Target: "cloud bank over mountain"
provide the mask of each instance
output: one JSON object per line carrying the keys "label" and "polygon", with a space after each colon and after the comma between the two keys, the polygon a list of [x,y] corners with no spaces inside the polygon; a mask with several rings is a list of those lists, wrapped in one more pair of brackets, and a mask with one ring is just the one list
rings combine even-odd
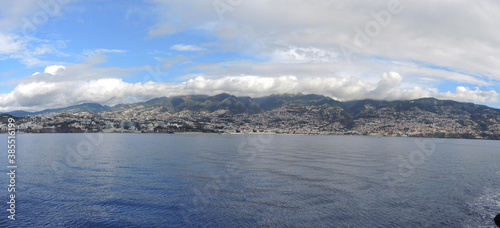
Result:
{"label": "cloud bank over mountain", "polygon": [[[103,78],[91,80],[67,80],[77,78],[85,78],[85,75],[73,75],[69,78],[66,71],[74,72],[71,67],[55,66],[46,67],[45,73],[36,73],[30,78],[16,87],[12,93],[0,95],[0,106],[5,107],[2,111],[21,110],[34,111],[49,108],[61,107],[82,103],[97,103],[109,105],[141,101],[163,96],[169,96],[193,94],[200,94],[213,95],[225,92],[239,96],[249,96],[256,97],[274,94],[293,93],[303,93],[325,95],[340,101],[345,101],[363,99],[392,100],[405,100],[426,97],[476,102],[496,102],[499,94],[494,91],[483,91],[460,86],[453,92],[439,92],[435,89],[428,89],[417,87],[406,89],[401,87],[402,76],[395,72],[383,73],[377,83],[370,83],[355,77],[346,78],[324,77],[305,77],[287,76],[273,77],[251,76],[229,76],[211,79],[200,76],[180,83],[163,83],[150,81],[145,83],[128,83],[119,78]],[[111,69],[103,69],[104,72]]]}
{"label": "cloud bank over mountain", "polygon": [[396,100],[429,97],[481,103],[497,107],[500,88],[500,2],[492,0],[478,1],[411,0],[362,1],[332,0],[239,0],[235,1],[217,0],[161,0],[125,1],[118,7],[107,1],[54,0],[48,1],[25,0],[0,4],[0,47],[1,75],[0,112],[18,109],[33,110],[68,106],[86,102],[93,102],[111,105],[139,101],[156,97],[191,94],[214,94],[225,92],[241,96],[256,97],[284,93],[311,93],[325,95],[341,101],[364,99]]}

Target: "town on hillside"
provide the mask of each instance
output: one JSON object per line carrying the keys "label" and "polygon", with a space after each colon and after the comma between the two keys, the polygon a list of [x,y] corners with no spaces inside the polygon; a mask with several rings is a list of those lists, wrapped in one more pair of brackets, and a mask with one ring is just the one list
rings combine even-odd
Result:
{"label": "town on hillside", "polygon": [[[355,135],[463,138],[486,139],[500,139],[500,111],[489,107],[457,102],[432,99],[422,99],[411,101],[398,101],[388,102],[368,100],[342,103],[320,95],[276,95],[258,99],[240,98],[225,93],[222,97],[212,96],[195,97],[191,96],[157,99],[151,102],[146,102],[129,105],[122,105],[99,111],[84,110],[78,107],[62,110],[16,117],[17,131],[21,133],[90,133],[95,132],[114,133],[195,133],[193,132],[228,134],[301,134],[324,135]],[[3,114],[0,125],[0,132],[7,132],[7,114]]]}

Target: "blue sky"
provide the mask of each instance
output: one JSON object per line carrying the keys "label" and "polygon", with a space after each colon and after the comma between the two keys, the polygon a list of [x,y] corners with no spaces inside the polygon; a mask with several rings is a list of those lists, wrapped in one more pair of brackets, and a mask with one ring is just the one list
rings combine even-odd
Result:
{"label": "blue sky", "polygon": [[[110,105],[148,100],[157,97],[190,94],[215,94],[224,92],[255,97],[281,93],[317,93],[340,100],[369,99],[391,100],[430,97],[479,103],[498,107],[500,71],[500,44],[498,27],[500,4],[495,1],[467,2],[389,0],[385,1],[279,0],[232,1],[220,0],[179,1],[169,0],[25,0],[0,4],[0,111],[24,110],[32,111],[92,102]],[[444,15],[441,9],[448,9]]]}

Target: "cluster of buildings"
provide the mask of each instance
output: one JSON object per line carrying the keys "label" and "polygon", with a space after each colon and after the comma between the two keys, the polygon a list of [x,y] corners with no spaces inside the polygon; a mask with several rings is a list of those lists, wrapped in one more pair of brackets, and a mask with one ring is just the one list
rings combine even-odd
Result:
{"label": "cluster of buildings", "polygon": [[[492,135],[500,135],[500,117],[491,118],[486,126],[480,126],[469,113],[456,113],[453,109],[446,110],[445,106],[438,114],[414,108],[408,111],[399,112],[390,107],[371,110],[369,106],[356,117],[346,115],[341,107],[305,106],[285,106],[256,114],[243,114],[231,115],[228,110],[218,110],[213,112],[203,111],[192,112],[187,110],[174,113],[166,111],[161,107],[147,107],[141,106],[125,108],[97,113],[79,112],[71,113],[51,113],[20,118],[17,122],[18,132],[36,133],[53,132],[101,132],[174,133],[185,132],[267,134],[324,134],[357,135],[410,136],[486,138]],[[0,123],[0,130],[6,132],[6,123]]]}
{"label": "cluster of buildings", "polygon": [[488,130],[483,131],[479,125],[473,121],[470,114],[458,114],[453,112],[453,110],[441,110],[442,115],[431,112],[421,110],[417,108],[410,111],[397,112],[390,108],[382,108],[374,111],[373,115],[377,116],[377,118],[359,118],[354,121],[353,134],[360,134],[364,135],[369,134],[380,134],[388,136],[428,136],[435,137],[458,136],[478,138],[482,138],[481,134],[500,134],[498,127],[499,119],[493,120],[497,125],[491,125]]}

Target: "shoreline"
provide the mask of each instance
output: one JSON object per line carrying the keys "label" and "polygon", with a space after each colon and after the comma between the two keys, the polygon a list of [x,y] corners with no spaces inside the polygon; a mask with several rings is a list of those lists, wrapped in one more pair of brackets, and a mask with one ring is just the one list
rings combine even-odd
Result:
{"label": "shoreline", "polygon": [[[496,141],[500,141],[500,139],[482,138],[472,138],[450,137],[438,137],[416,136],[401,136],[379,135],[372,135],[350,134],[323,134],[319,133],[307,134],[291,134],[270,132],[246,133],[238,133],[234,132],[224,133],[200,132],[177,132],[173,133],[159,132],[65,132],[67,133],[59,132],[22,132],[16,132],[16,135],[47,134],[144,134],[167,135],[238,135],[242,136],[253,135],[268,135],[299,136],[356,136],[384,138],[411,138],[444,139],[456,139],[479,140]],[[6,132],[2,132],[0,135],[9,134]]]}

